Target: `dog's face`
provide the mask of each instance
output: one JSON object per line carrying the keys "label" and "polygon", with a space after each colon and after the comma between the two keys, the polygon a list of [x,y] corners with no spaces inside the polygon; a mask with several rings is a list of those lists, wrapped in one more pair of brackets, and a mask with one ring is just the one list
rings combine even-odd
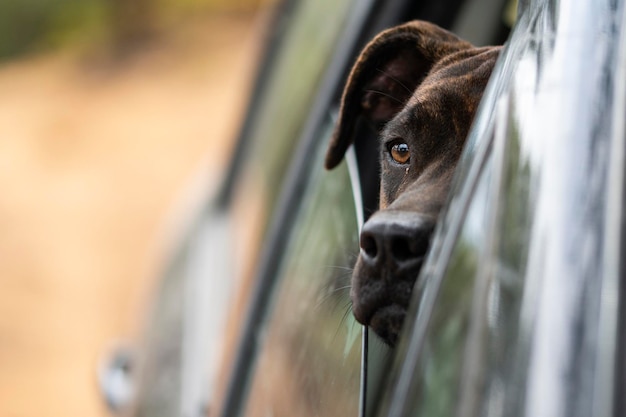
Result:
{"label": "dog's face", "polygon": [[380,208],[363,226],[360,239],[361,250],[353,273],[351,294],[354,315],[358,321],[369,326],[390,345],[395,344],[404,319],[412,290],[429,246],[432,233],[440,211],[446,200],[452,177],[477,107],[499,52],[499,47],[476,48],[447,31],[427,22],[415,21],[383,32],[367,45],[354,66],[344,90],[338,123],[326,156],[326,168],[337,166],[353,139],[357,121],[363,116],[377,132],[379,141],[381,183],[380,192]]}

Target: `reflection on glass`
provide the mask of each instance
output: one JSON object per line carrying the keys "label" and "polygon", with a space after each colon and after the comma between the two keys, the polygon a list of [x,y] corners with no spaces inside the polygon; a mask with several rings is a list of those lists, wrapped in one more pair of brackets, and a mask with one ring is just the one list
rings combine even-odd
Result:
{"label": "reflection on glass", "polygon": [[[618,315],[615,277],[606,272],[607,252],[621,250],[621,242],[614,231],[623,227],[621,214],[606,218],[611,209],[622,210],[622,200],[608,210],[606,205],[615,191],[608,182],[611,166],[623,151],[623,105],[613,108],[615,51],[623,45],[607,34],[609,26],[617,32],[614,2],[549,3],[550,8],[533,8],[531,33],[521,25],[511,51],[511,80],[504,80],[506,90],[500,91],[491,131],[495,131],[489,162],[475,191],[466,182],[464,190],[474,191],[464,222],[446,271],[425,283],[420,313],[411,325],[411,338],[399,344],[399,363],[407,369],[397,380],[381,415],[406,416],[483,416],[494,417],[560,415],[567,416],[611,415],[615,411],[613,400],[615,357],[615,327],[607,326],[604,317],[614,326]],[[618,162],[616,175],[623,176],[623,164]],[[621,152],[616,159],[611,159],[610,150]],[[617,198],[623,198],[620,179]],[[618,29],[624,31],[625,21]]]}
{"label": "reflection on glass", "polygon": [[484,206],[489,190],[491,173],[491,164],[484,166],[473,203],[470,207],[462,233],[453,251],[446,275],[443,279],[427,329],[421,354],[418,360],[413,379],[410,383],[410,395],[405,400],[403,415],[420,416],[454,416],[458,406],[458,381],[464,370],[463,358],[465,347],[465,341],[468,336],[474,288],[479,267],[478,263],[485,244],[485,227],[488,220]]}
{"label": "reflection on glass", "polygon": [[[494,202],[495,206],[490,238],[491,244],[483,259],[489,267],[485,270],[483,291],[474,302],[484,304],[481,314],[475,318],[481,351],[475,352],[475,360],[483,366],[478,382],[483,384],[476,405],[484,416],[509,416],[518,405],[517,400],[522,398],[522,387],[510,382],[525,378],[526,364],[516,364],[513,358],[517,350],[523,347],[524,341],[519,338],[521,303],[527,274],[529,246],[533,218],[532,171],[528,154],[521,150],[518,116],[514,107],[503,109],[503,117],[499,120],[504,135],[498,138],[495,157],[499,165],[495,173],[497,186]],[[505,387],[511,391],[509,396],[505,391]]]}
{"label": "reflection on glass", "polygon": [[322,171],[321,153],[318,157],[317,169],[304,192],[305,200],[294,227],[288,250],[284,257],[277,283],[274,307],[265,331],[265,342],[260,352],[245,413],[246,416],[358,416],[358,409],[361,346],[360,342],[361,326],[353,320],[350,307],[349,289],[354,248],[358,246],[357,225],[349,178],[345,164],[333,172]]}
{"label": "reflection on glass", "polygon": [[265,235],[289,166],[300,136],[329,60],[340,36],[352,0],[293,0],[287,17],[279,22],[286,26],[270,70],[257,106],[252,110],[250,119],[251,133],[246,144],[244,166],[238,178],[231,211],[235,247],[232,253],[232,262],[236,265],[234,298],[229,315],[228,332],[224,335],[225,357],[222,363],[220,383],[221,389],[225,387],[232,368],[232,360],[239,338],[245,310],[250,302],[250,293]]}
{"label": "reflection on glass", "polygon": [[251,154],[256,165],[251,168],[256,172],[250,173],[265,195],[269,208],[273,207],[277,192],[282,181],[300,131],[308,115],[322,76],[341,33],[349,10],[350,0],[301,0],[297,5],[292,17],[289,21],[289,32],[284,39],[284,45],[267,84],[267,92],[260,104],[254,120]]}
{"label": "reflection on glass", "polygon": [[[402,416],[442,416],[465,415],[500,416],[511,415],[523,398],[523,388],[513,382],[525,379],[525,364],[519,361],[526,357],[518,352],[526,347],[520,337],[521,305],[524,294],[533,217],[533,170],[527,153],[522,152],[515,109],[499,107],[501,117],[496,124],[496,132],[489,158],[484,166],[445,274],[441,282],[427,326],[421,349],[402,409]],[[426,285],[425,292],[436,282],[430,280]]]}
{"label": "reflection on glass", "polygon": [[[296,3],[287,23],[288,27],[276,59],[272,64],[271,76],[266,82],[264,94],[252,116],[252,132],[246,152],[248,158],[236,190],[233,211],[237,246],[234,255],[240,274],[237,278],[238,284],[236,299],[230,319],[232,328],[237,328],[248,300],[248,293],[262,240],[277,200],[279,191],[302,129],[330,56],[341,33],[342,25],[347,15],[350,0],[301,0]],[[228,336],[227,346],[234,344],[232,340],[239,335],[235,333]],[[232,346],[225,350],[235,350]]]}

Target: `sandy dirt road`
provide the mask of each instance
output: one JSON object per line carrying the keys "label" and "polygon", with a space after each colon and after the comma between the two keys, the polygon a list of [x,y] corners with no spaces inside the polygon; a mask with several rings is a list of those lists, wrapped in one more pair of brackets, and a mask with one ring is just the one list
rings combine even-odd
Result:
{"label": "sandy dirt road", "polygon": [[225,164],[245,102],[255,62],[262,20],[258,16],[216,17],[191,25],[179,34],[122,65],[100,68],[66,53],[27,58],[0,66],[0,417],[107,416],[98,396],[95,373],[99,356],[114,339],[137,337],[155,274],[162,265],[172,217],[188,183],[197,175],[217,175]]}

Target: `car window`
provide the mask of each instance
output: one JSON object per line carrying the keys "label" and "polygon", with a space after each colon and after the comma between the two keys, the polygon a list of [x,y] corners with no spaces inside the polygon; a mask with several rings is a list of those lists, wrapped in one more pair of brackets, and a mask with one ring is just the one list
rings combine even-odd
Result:
{"label": "car window", "polygon": [[259,165],[250,167],[258,186],[262,187],[263,192],[268,194],[267,201],[274,201],[296,143],[295,138],[299,137],[299,133],[308,115],[324,71],[344,26],[351,0],[302,0],[295,4],[295,9],[286,23],[289,27],[288,33],[283,37],[283,45],[266,85],[266,92],[253,117],[249,151],[250,161]]}
{"label": "car window", "polygon": [[236,239],[235,258],[238,264],[237,275],[238,287],[234,311],[230,318],[233,329],[241,321],[252,283],[255,265],[258,261],[262,242],[266,232],[281,189],[286,180],[287,169],[292,160],[297,143],[322,79],[323,74],[342,30],[352,0],[302,0],[295,3],[294,9],[284,23],[287,29],[265,85],[264,92],[251,114],[250,127],[250,137],[246,139],[244,153],[247,160],[237,182],[231,211],[235,219],[234,228]]}
{"label": "car window", "polygon": [[244,412],[245,416],[279,416],[358,415],[361,347],[361,326],[352,318],[349,292],[354,250],[358,244],[358,231],[355,207],[346,163],[330,172],[323,169],[323,147],[319,146],[315,156],[314,171],[302,192],[303,203],[288,241],[288,248],[281,258],[271,312],[267,323],[260,323],[263,341],[250,382],[250,392]]}
{"label": "car window", "polygon": [[247,305],[262,244],[295,148],[322,78],[340,35],[352,0],[288,0],[275,21],[276,27],[269,29],[278,32],[258,96],[249,112],[247,138],[239,142],[240,154],[234,179],[227,178],[228,198],[209,199],[202,211],[192,223],[155,292],[155,300],[146,328],[146,348],[142,355],[142,368],[139,377],[135,415],[170,416],[181,412],[186,415],[194,415],[205,409],[219,409],[232,366],[243,315]]}
{"label": "car window", "polygon": [[[250,328],[250,311],[258,309],[253,327],[264,324],[267,311],[272,311],[272,307],[259,292],[272,294],[280,278],[274,271],[276,264],[282,262],[286,251],[282,247],[282,242],[294,227],[291,220],[302,205],[303,190],[292,188],[293,182],[309,181],[309,164],[319,170],[324,166],[321,159],[313,164],[313,155],[306,155],[302,170],[294,169],[295,163],[299,160],[298,151],[303,143],[310,148],[307,138],[313,133],[305,129],[323,85],[330,61],[338,46],[351,10],[363,8],[352,0],[303,0],[295,3],[289,17],[284,23],[287,27],[261,96],[252,112],[249,131],[251,135],[245,143],[245,165],[238,179],[232,205],[237,246],[235,254],[238,263],[237,286],[225,337],[225,352],[219,385],[225,390],[217,397],[225,403],[215,405],[222,413],[237,414],[242,407],[247,385],[253,381],[250,376],[256,356],[256,345],[252,348],[254,352],[241,354],[239,350],[251,347],[247,340],[258,330]],[[294,202],[294,209],[285,214],[278,197]],[[326,132],[317,125],[315,143],[322,147]],[[327,130],[331,122],[326,108]]]}
{"label": "car window", "polygon": [[[411,363],[412,372],[405,372],[409,379],[402,381],[392,381],[391,387],[400,382],[402,395],[398,396],[396,392],[388,392],[381,405],[381,410],[386,411],[393,410],[393,415],[412,416],[454,416],[457,410],[458,381],[464,369],[463,359],[465,342],[468,335],[476,277],[480,267],[479,260],[485,244],[485,232],[488,220],[485,202],[492,191],[491,182],[492,164],[490,158],[483,168],[475,192],[475,197],[467,212],[463,229],[454,247],[446,273],[442,280],[428,280],[417,296],[422,301],[412,306],[406,326],[411,329],[423,326],[418,332],[422,334],[421,349],[418,356],[406,346],[407,340],[403,338],[397,349],[398,354],[394,363],[394,368],[402,368]],[[394,369],[394,375],[398,374],[402,369]]]}
{"label": "car window", "polygon": [[[520,305],[524,287],[523,280],[529,229],[528,221],[530,181],[514,125],[508,123],[507,114],[497,97],[501,93],[502,75],[511,69],[500,63],[495,71],[497,80],[484,92],[487,100],[477,118],[474,131],[470,134],[451,203],[441,222],[431,253],[418,282],[405,326],[406,336],[402,338],[398,347],[390,379],[377,415],[408,416],[457,416],[462,410],[471,410],[469,415],[491,415],[495,411],[482,409],[485,405],[496,407],[502,378],[512,370],[510,356],[517,341]],[[495,121],[497,115],[504,115],[504,120]]]}
{"label": "car window", "polygon": [[[420,303],[431,305],[432,309],[419,318],[413,311],[414,327],[420,319],[424,328],[419,356],[415,362],[414,373],[404,387],[409,395],[389,406],[404,416],[457,416],[460,409],[472,409],[480,415],[504,415],[504,381],[510,381],[514,368],[519,379],[524,377],[512,360],[513,353],[519,346],[520,307],[523,296],[530,227],[530,170],[522,155],[518,138],[510,132],[500,132],[508,135],[509,140],[502,136],[490,146],[469,206],[464,215],[464,222],[441,281],[434,280],[425,282]],[[506,410],[511,411],[514,404],[508,403]],[[405,356],[416,353],[404,351]]]}
{"label": "car window", "polygon": [[[400,341],[390,384],[379,416],[517,416],[540,415],[601,416],[616,415],[613,394],[624,390],[614,378],[615,364],[624,354],[615,351],[618,314],[619,251],[624,249],[619,231],[623,224],[623,76],[624,8],[614,3],[579,2],[574,9],[557,1],[541,3],[550,7],[526,7],[495,72],[496,80],[476,124],[479,135],[467,167],[480,167],[476,176],[468,174],[452,202],[457,205],[445,215],[442,228],[457,224],[435,248],[452,248],[441,264],[429,258],[407,322],[407,336]],[[595,60],[587,59],[594,50]],[[598,13],[589,19],[592,10]]]}

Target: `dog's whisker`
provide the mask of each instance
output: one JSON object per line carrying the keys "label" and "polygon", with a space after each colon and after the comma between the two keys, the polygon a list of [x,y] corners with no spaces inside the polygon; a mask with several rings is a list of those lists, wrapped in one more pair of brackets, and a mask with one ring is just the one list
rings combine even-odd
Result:
{"label": "dog's whisker", "polygon": [[342,320],[345,320],[350,312],[351,312],[352,304],[352,300],[348,300],[344,305],[343,307],[345,310],[344,314],[343,315]]}
{"label": "dog's whisker", "polygon": [[351,288],[351,284],[332,289],[327,296],[332,296],[337,294],[338,293]]}
{"label": "dog's whisker", "polygon": [[334,265],[328,265],[327,268],[340,270],[351,271],[349,272],[353,271],[353,268],[344,266],[337,265],[333,266]]}
{"label": "dog's whisker", "polygon": [[344,323],[347,319],[352,311],[352,301],[350,300],[342,307],[344,308],[344,312],[340,321],[340,325],[343,325]]}
{"label": "dog's whisker", "polygon": [[329,291],[318,301],[314,307],[315,310],[319,310],[326,301],[332,297],[335,296],[342,291],[346,290],[351,288],[351,285],[347,285],[342,287],[334,288]]}
{"label": "dog's whisker", "polygon": [[346,269],[342,271],[334,276],[334,279],[337,284],[342,284],[348,281],[350,281],[350,279],[353,273],[353,269],[351,267],[350,269]]}
{"label": "dog's whisker", "polygon": [[412,90],[401,81],[387,72],[379,68],[376,69],[376,70],[381,73],[388,77],[392,80],[399,84],[402,87],[408,92],[411,94],[413,94],[413,90]]}
{"label": "dog's whisker", "polygon": [[337,336],[341,328],[344,324],[352,310],[351,309],[352,305],[352,301],[348,299],[348,303],[345,304],[343,308],[345,309],[336,331],[335,334],[334,338],[336,339]]}
{"label": "dog's whisker", "polygon": [[382,91],[370,89],[366,89],[363,91],[368,92],[369,92],[381,95],[391,99],[402,105],[404,105],[404,102],[397,98],[389,94]]}

